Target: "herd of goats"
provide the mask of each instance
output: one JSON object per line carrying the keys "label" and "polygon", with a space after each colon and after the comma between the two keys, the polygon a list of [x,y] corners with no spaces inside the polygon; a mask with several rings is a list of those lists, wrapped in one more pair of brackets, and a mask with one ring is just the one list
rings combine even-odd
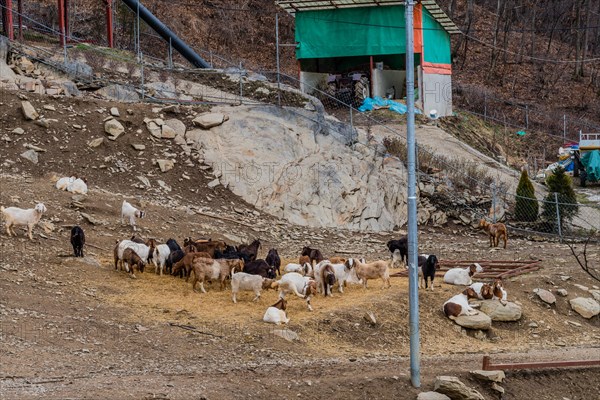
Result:
{"label": "herd of goats", "polygon": [[[388,241],[387,246],[391,254],[390,260],[379,260],[367,263],[364,259],[332,257],[326,259],[320,250],[304,246],[297,263],[288,263],[281,271],[281,260],[276,249],[270,249],[265,259],[257,258],[261,244],[258,239],[249,244],[233,246],[219,240],[185,238],[182,248],[173,238],[161,245],[154,239],[144,240],[134,235],[131,239],[118,241],[114,249],[114,269],[124,269],[135,279],[134,271],[143,272],[146,265],[153,262],[157,274],[167,273],[189,279],[193,274],[192,287],[195,291],[199,283],[201,293],[206,293],[204,282],[219,282],[222,291],[225,287],[226,280],[230,279],[233,303],[237,303],[237,294],[242,291],[254,292],[254,301],[259,300],[262,290],[274,289],[279,291],[279,301],[267,309],[263,318],[265,322],[280,324],[289,322],[286,312],[286,294],[294,294],[306,301],[308,309],[312,311],[311,298],[320,293],[325,296],[332,296],[332,289],[336,284],[341,294],[347,284],[360,284],[366,289],[369,280],[382,279],[384,289],[390,287],[390,269],[407,263],[408,253],[407,236]],[[444,283],[468,287],[444,303],[443,310],[447,318],[454,319],[462,315],[473,315],[479,313],[469,303],[469,299],[497,299],[506,305],[507,293],[499,279],[492,284],[479,282],[473,283],[472,276],[484,270],[478,263],[465,268],[454,268],[445,272]],[[8,236],[16,235],[14,225],[27,226],[29,238],[32,239],[32,230],[46,210],[45,204],[39,203],[32,209],[23,209],[15,207],[0,208],[5,221]],[[419,288],[433,288],[435,275],[440,266],[436,255],[418,255]],[[505,249],[508,237],[504,223],[490,224],[482,219],[479,226],[489,234],[491,246],[498,246],[499,239],[503,239]],[[84,257],[85,233],[81,227],[76,226],[71,229],[71,241],[75,257]],[[135,218],[143,218],[145,213],[124,200],[121,211],[121,222],[127,219],[135,231]]]}

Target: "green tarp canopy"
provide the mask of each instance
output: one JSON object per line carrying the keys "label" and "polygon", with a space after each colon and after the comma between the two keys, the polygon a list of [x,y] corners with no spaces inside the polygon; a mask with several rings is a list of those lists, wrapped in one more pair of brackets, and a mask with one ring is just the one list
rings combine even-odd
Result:
{"label": "green tarp canopy", "polygon": [[451,64],[451,53],[450,36],[444,29],[440,23],[430,14],[428,10],[423,8],[422,22],[422,26],[424,49],[424,56],[425,62],[429,62],[435,64]]}
{"label": "green tarp canopy", "polygon": [[585,152],[581,157],[581,162],[585,167],[587,175],[587,180],[591,182],[595,182],[600,180],[600,150],[592,150],[594,151]]}
{"label": "green tarp canopy", "polygon": [[296,42],[299,43],[296,52],[297,59],[382,55],[405,54],[405,23],[403,6],[388,6],[386,7],[347,8],[333,10],[305,11],[296,13]]}

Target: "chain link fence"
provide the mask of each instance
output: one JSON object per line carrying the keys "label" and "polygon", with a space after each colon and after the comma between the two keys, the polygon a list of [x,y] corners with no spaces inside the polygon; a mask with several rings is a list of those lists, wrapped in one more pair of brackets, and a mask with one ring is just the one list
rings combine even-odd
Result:
{"label": "chain link fence", "polygon": [[[348,146],[359,144],[374,147],[380,157],[396,156],[406,163],[405,115],[386,109],[363,113],[358,110],[364,98],[369,95],[368,88],[361,79],[342,79],[334,85],[324,81],[312,87],[287,74],[255,68],[249,71],[242,62],[233,61],[207,50],[196,50],[211,65],[213,69],[186,69],[180,56],[174,56],[171,47],[150,32],[143,31],[142,35],[155,39],[165,48],[158,52],[166,55],[164,60],[144,54],[142,47],[136,47],[137,52],[98,47],[72,37],[63,47],[58,39],[60,33],[23,15],[29,25],[39,27],[34,33],[12,43],[14,51],[64,72],[78,82],[78,90],[97,91],[103,96],[120,101],[145,101],[162,103],[254,105],[263,104],[281,107],[299,107],[315,111],[315,122],[322,122],[321,118],[336,118],[339,122],[338,127]],[[600,206],[596,204],[572,204],[564,202],[558,195],[546,195],[543,200],[521,198],[477,163],[445,157],[421,145],[417,145],[417,156],[419,184],[421,191],[419,223],[439,225],[451,221],[465,225],[475,225],[481,217],[493,222],[504,221],[513,229],[528,234],[543,234],[561,238],[585,236],[600,229]],[[483,93],[483,98],[474,102],[475,113],[485,119],[510,125],[505,115],[501,121],[493,106],[496,100]],[[515,105],[517,111],[511,118],[519,118],[516,114],[521,113],[527,127],[531,122],[531,113],[527,106]],[[464,94],[470,89],[459,86],[456,90],[471,101],[477,97],[475,93]],[[417,122],[428,123],[425,117],[417,115]]]}

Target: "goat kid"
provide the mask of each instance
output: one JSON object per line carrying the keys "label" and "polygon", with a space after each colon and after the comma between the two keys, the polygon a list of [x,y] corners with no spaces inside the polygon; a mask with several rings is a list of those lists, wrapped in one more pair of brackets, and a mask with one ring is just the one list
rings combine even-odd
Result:
{"label": "goat kid", "polygon": [[408,240],[407,236],[403,236],[397,240],[391,240],[386,243],[387,247],[393,256],[397,249],[400,254],[400,261],[404,261],[406,267],[408,264]]}
{"label": "goat kid", "polygon": [[262,289],[263,290],[274,288],[277,286],[273,280],[256,275],[253,275],[242,272],[235,272],[231,278],[231,286],[233,303],[237,303],[237,294],[241,291],[249,291],[254,292],[255,296],[253,301],[258,301],[260,298]]}
{"label": "goat kid", "polygon": [[454,320],[461,315],[466,315],[468,316],[480,313],[469,304],[468,300],[472,298],[478,298],[477,293],[471,288],[466,288],[463,292],[454,296],[448,300],[443,304],[443,309],[444,313],[449,319]]}
{"label": "goat kid", "polygon": [[478,228],[483,229],[489,234],[490,247],[498,247],[500,238],[502,238],[504,243],[503,249],[506,249],[508,236],[507,235],[507,229],[505,224],[501,223],[489,224],[483,217],[479,223]]}
{"label": "goat kid", "polygon": [[292,272],[300,273],[302,275],[306,276],[312,274],[313,270],[311,264],[307,262],[302,265],[300,264],[290,263],[285,266],[284,271],[285,272],[287,273]]}
{"label": "goat kid", "polygon": [[3,216],[5,221],[6,229],[8,236],[10,237],[14,234],[15,238],[17,235],[14,230],[14,226],[27,226],[29,239],[33,241],[32,231],[33,227],[38,223],[42,216],[47,210],[43,203],[37,203],[33,209],[23,209],[16,207],[11,207],[5,208],[0,205],[0,212]]}
{"label": "goat kid", "polygon": [[73,248],[75,258],[76,257],[84,257],[83,249],[85,242],[85,236],[84,232],[82,228],[78,226],[74,226],[71,231],[70,242]]}
{"label": "goat kid", "polygon": [[125,200],[123,200],[121,214],[121,223],[124,224],[124,218],[129,218],[129,223],[133,228],[134,232],[136,230],[136,226],[135,222],[136,218],[144,218],[146,214],[144,211],[140,211]]}
{"label": "goat kid", "polygon": [[460,285],[467,286],[472,284],[472,277],[475,273],[479,273],[483,272],[483,268],[477,263],[475,263],[470,266],[466,268],[453,268],[447,271],[444,276],[444,282],[449,284],[456,285]]}
{"label": "goat kid", "polygon": [[263,317],[263,322],[271,323],[279,325],[283,323],[286,324],[289,322],[289,317],[288,319],[285,311],[287,306],[287,303],[285,299],[280,298],[277,303],[274,304],[267,309]]}
{"label": "goat kid", "polygon": [[389,272],[389,263],[381,260],[368,263],[362,262],[352,258],[351,258],[344,263],[348,269],[355,268],[355,272],[358,279],[363,281],[363,288],[367,288],[367,283],[369,279],[374,279],[381,278],[383,282],[383,288],[390,288],[391,286]]}
{"label": "goat kid", "polygon": [[419,278],[420,276],[419,284],[419,288],[423,288],[423,281],[424,283],[424,288],[427,289],[428,285],[428,280],[431,280],[431,290],[434,291],[434,281],[436,270],[440,269],[439,268],[439,263],[437,257],[434,255],[423,255],[418,255]]}

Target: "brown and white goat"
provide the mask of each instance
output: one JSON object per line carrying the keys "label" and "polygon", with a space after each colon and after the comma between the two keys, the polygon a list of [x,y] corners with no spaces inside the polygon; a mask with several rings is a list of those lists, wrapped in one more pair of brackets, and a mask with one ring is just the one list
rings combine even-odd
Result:
{"label": "brown and white goat", "polygon": [[205,252],[198,252],[190,251],[190,246],[183,249],[186,253],[183,258],[173,265],[172,271],[171,275],[178,275],[183,271],[186,277],[186,282],[188,282],[190,276],[193,269],[193,262],[196,257],[211,259],[210,255]]}
{"label": "brown and white goat", "polygon": [[443,311],[447,317],[453,320],[462,315],[475,315],[480,313],[469,304],[468,300],[472,298],[478,298],[477,293],[470,287],[465,289],[462,293],[454,296],[443,304]]}
{"label": "brown and white goat", "polygon": [[489,224],[483,217],[479,223],[479,228],[484,230],[489,234],[490,247],[498,247],[500,238],[502,238],[504,243],[503,249],[506,249],[508,236],[507,235],[507,229],[505,224],[501,223]]}
{"label": "brown and white goat", "polygon": [[367,281],[370,279],[374,279],[381,278],[383,282],[383,288],[387,288],[391,287],[389,272],[389,262],[381,260],[368,263],[362,262],[350,257],[345,263],[345,266],[349,269],[355,268],[355,272],[358,280],[362,280],[364,288],[367,288]]}
{"label": "brown and white goat", "polygon": [[141,258],[134,250],[130,248],[126,248],[123,253],[122,261],[125,266],[126,270],[129,272],[131,277],[135,279],[134,269],[136,266],[140,273],[144,273],[145,262]]}
{"label": "brown and white goat", "polygon": [[225,281],[231,274],[234,269],[242,269],[244,264],[242,260],[235,260],[225,259],[215,260],[210,258],[200,257],[194,257],[192,266],[194,273],[194,279],[192,282],[192,287],[195,291],[196,284],[200,281],[200,288],[202,293],[206,293],[204,286],[204,282],[207,280],[218,280],[220,283],[220,289],[223,290],[225,286]]}
{"label": "brown and white goat", "polygon": [[273,323],[278,325],[283,323],[288,324],[289,320],[285,311],[287,307],[287,301],[281,297],[278,301],[267,309],[263,317],[263,321],[269,323]]}

